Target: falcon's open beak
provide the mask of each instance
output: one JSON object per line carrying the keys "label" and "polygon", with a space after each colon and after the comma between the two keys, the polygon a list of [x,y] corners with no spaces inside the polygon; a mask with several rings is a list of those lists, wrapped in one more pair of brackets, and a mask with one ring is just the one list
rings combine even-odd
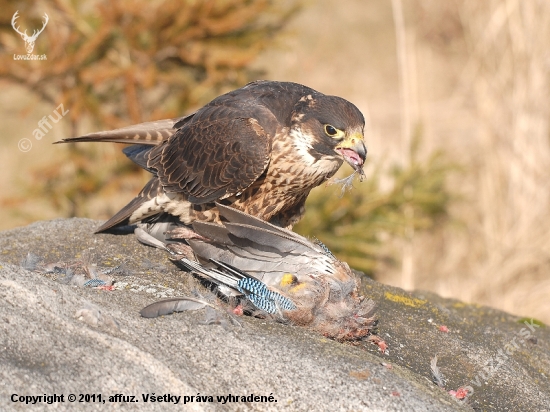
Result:
{"label": "falcon's open beak", "polygon": [[355,170],[359,172],[361,170],[367,155],[367,150],[364,143],[362,133],[357,132],[348,136],[340,143],[336,146],[335,150],[342,155],[345,161],[352,166]]}

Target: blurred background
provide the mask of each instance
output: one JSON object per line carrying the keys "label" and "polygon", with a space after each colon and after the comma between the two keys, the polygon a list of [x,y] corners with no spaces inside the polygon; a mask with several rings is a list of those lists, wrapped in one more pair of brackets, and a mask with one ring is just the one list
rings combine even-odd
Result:
{"label": "blurred background", "polygon": [[[16,1],[0,0],[0,162],[3,171],[0,180],[1,229],[9,229],[39,220],[73,216],[107,219],[128,202],[148,180],[147,173],[132,165],[114,144],[51,145],[61,138],[163,118],[176,117],[192,111],[218,95],[259,78],[302,83],[327,94],[339,95],[355,103],[367,117],[367,179],[344,193],[339,185],[320,186],[308,199],[306,216],[295,231],[324,241],[339,258],[381,282],[410,289],[420,289],[550,322],[550,3],[546,0],[369,0],[240,0],[194,1],[158,0]],[[46,56],[46,60],[24,61],[13,56],[26,55],[25,44],[10,22],[18,9],[17,27],[29,34],[43,26],[45,12],[49,15],[47,26],[37,38],[33,54]],[[345,165],[341,178],[353,172]]]}

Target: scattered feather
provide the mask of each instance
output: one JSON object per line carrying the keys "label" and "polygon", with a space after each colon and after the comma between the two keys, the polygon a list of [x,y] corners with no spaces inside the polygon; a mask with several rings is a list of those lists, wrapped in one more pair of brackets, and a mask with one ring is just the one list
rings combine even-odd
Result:
{"label": "scattered feather", "polygon": [[75,313],[74,317],[83,322],[91,326],[96,327],[100,324],[101,314],[98,309],[88,307],[80,309]]}
{"label": "scattered feather", "polygon": [[123,262],[117,266],[109,268],[103,268],[101,269],[99,274],[100,276],[115,275],[128,276],[132,273],[128,270],[126,266],[126,262]]}
{"label": "scattered feather", "polygon": [[221,315],[228,317],[231,322],[236,325],[242,327],[242,325],[231,312],[224,310],[205,300],[199,292],[193,291],[200,298],[186,297],[180,297],[165,299],[151,304],[147,306],[140,311],[141,316],[147,318],[153,318],[165,315],[169,315],[175,312],[194,311],[206,308],[205,319],[200,323],[209,325],[212,324],[218,324],[226,327],[228,323]]}
{"label": "scattered feather", "polygon": [[67,269],[62,272],[66,275],[64,277],[56,279],[59,280],[57,281],[63,284],[70,284],[75,274],[74,273],[71,269]]}
{"label": "scattered feather", "polygon": [[210,325],[219,325],[225,328],[227,328],[228,324],[227,320],[223,318],[220,312],[215,309],[211,308],[213,307],[207,306],[205,312],[205,316],[204,321],[200,322],[201,324]]}
{"label": "scattered feather", "polygon": [[20,265],[22,267],[27,270],[32,271],[37,270],[39,262],[41,262],[42,258],[30,252],[28,252],[27,256],[21,260]]}
{"label": "scattered feather", "polygon": [[154,318],[159,316],[168,315],[176,312],[180,312],[192,310],[198,310],[210,305],[209,303],[201,300],[189,297],[177,297],[162,300],[151,304],[147,306],[140,311],[141,316],[147,318]]}
{"label": "scattered feather", "polygon": [[67,284],[70,284],[75,285],[80,287],[84,287],[84,283],[86,282],[86,278],[83,275],[79,274],[75,274],[70,278],[70,282]]}
{"label": "scattered feather", "polygon": [[106,282],[100,279],[96,279],[98,278],[94,279],[91,279],[84,282],[82,286],[87,287],[92,287],[105,286],[106,284]]}
{"label": "scattered feather", "polygon": [[330,185],[341,185],[341,188],[340,197],[343,197],[345,193],[353,188],[353,182],[355,175],[358,172],[353,172],[350,176],[343,178],[335,178],[331,179],[328,183]]}
{"label": "scattered feather", "polygon": [[102,310],[95,306],[87,303],[84,307],[76,311],[74,317],[79,320],[93,327],[106,327],[110,329],[116,330],[120,330],[120,327],[117,321],[111,316],[103,312]]}
{"label": "scattered feather", "polygon": [[439,386],[439,387],[444,388],[445,384],[445,380],[443,375],[437,365],[438,358],[435,356],[431,359],[430,366],[431,369],[433,382]]}
{"label": "scattered feather", "polygon": [[65,267],[64,268],[65,264],[58,262],[54,263],[51,263],[43,265],[42,265],[36,270],[49,274],[61,274],[68,275],[72,273],[72,272],[69,268]]}
{"label": "scattered feather", "polygon": [[92,247],[81,252],[80,257],[74,260],[49,263],[41,263],[42,259],[30,253],[27,256],[20,264],[27,269],[46,274],[62,275],[56,279],[61,283],[80,286],[81,287],[97,287],[110,288],[114,282],[113,275],[129,275],[124,262],[114,267],[102,267],[97,265],[97,255]]}

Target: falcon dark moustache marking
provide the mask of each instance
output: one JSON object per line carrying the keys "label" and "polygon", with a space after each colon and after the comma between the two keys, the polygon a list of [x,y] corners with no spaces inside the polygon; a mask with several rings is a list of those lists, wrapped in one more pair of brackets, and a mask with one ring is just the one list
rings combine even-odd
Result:
{"label": "falcon dark moustache marking", "polygon": [[153,174],[152,178],[132,201],[99,228],[98,232],[124,225],[176,217],[181,222],[188,225],[196,221],[220,221],[216,201],[290,230],[303,216],[305,201],[311,190],[333,176],[345,160],[357,172],[361,172],[367,153],[363,137],[364,119],[360,111],[351,103],[339,97],[328,96],[300,84],[286,82],[256,81],[241,88],[220,96],[192,114],[179,119],[170,119],[144,123],[119,129],[65,139],[57,143],[89,141],[104,141],[135,144],[123,150],[125,154],[136,163]]}

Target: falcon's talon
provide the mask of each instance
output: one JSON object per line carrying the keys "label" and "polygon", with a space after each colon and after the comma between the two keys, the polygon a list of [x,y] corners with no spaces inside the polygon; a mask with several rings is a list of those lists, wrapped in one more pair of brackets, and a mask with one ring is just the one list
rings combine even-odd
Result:
{"label": "falcon's talon", "polygon": [[181,226],[166,232],[167,239],[182,239],[187,240],[192,239],[205,240],[207,239],[199,235],[193,230],[185,226]]}

